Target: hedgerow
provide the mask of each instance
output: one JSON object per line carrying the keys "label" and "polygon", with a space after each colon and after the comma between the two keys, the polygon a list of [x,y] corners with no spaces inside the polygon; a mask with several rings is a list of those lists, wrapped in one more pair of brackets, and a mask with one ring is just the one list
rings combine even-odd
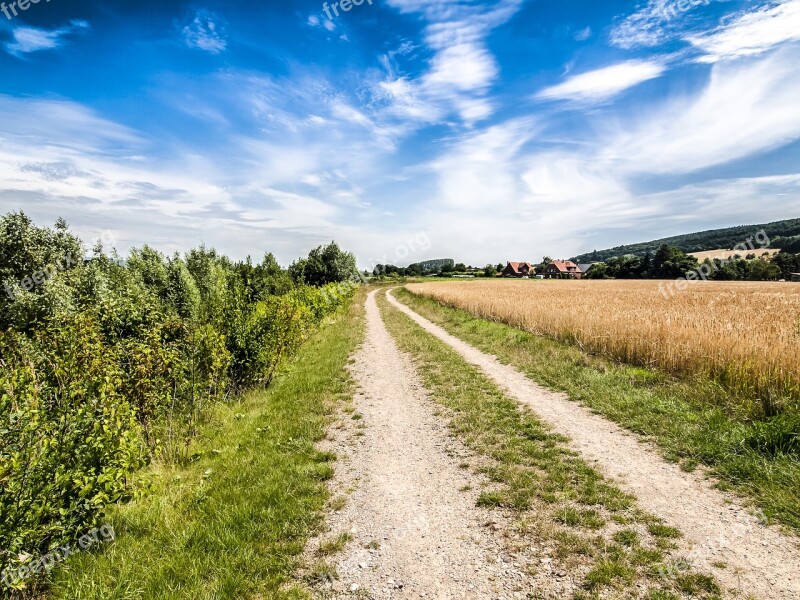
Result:
{"label": "hedgerow", "polygon": [[[0,428],[0,574],[72,541],[100,522],[105,508],[137,494],[130,476],[152,460],[183,461],[190,459],[190,444],[211,404],[225,400],[244,387],[270,385],[283,358],[290,357],[327,316],[347,301],[355,286],[332,283],[355,274],[355,260],[332,244],[311,254],[334,255],[336,270],[333,281],[319,288],[304,285],[304,268],[282,269],[269,253],[260,264],[233,261],[204,246],[169,258],[149,247],[133,250],[125,262],[95,246],[91,259],[85,259],[82,244],[60,219],[54,229],[38,228],[21,212],[0,217]],[[31,580],[16,583],[18,589],[30,588]]]}

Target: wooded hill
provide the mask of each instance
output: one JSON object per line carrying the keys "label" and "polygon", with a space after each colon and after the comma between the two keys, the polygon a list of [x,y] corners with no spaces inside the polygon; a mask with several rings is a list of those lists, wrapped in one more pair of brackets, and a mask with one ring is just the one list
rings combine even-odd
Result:
{"label": "wooded hill", "polygon": [[584,263],[604,261],[614,257],[628,255],[643,256],[647,254],[654,255],[662,245],[675,246],[688,253],[720,249],[732,249],[738,244],[745,242],[747,238],[760,231],[765,231],[771,242],[769,247],[782,249],[788,252],[800,252],[800,217],[761,225],[747,225],[680,235],[641,243],[620,246],[604,250],[590,252],[576,256],[572,260],[577,263]]}

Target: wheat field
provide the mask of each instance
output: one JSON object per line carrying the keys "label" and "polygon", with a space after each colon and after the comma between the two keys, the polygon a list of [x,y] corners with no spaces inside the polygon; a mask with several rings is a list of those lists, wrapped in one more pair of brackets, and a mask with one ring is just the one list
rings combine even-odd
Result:
{"label": "wheat field", "polygon": [[734,282],[691,282],[687,290],[670,295],[660,281],[592,281],[486,280],[471,282],[436,282],[407,285],[411,292],[453,307],[461,308],[477,316],[505,323],[537,334],[580,345],[585,349],[623,362],[659,368],[673,374],[710,376],[738,395],[752,399],[757,405],[774,407],[776,411],[797,404],[800,394],[800,285],[788,283]]}

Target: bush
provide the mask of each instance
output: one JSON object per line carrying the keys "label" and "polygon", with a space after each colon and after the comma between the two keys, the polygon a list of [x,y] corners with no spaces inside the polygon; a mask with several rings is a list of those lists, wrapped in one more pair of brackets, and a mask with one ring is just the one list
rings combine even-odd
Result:
{"label": "bush", "polygon": [[14,332],[0,333],[0,480],[2,487],[0,494],[0,546],[5,554],[0,559],[2,569],[14,564],[19,554],[41,555],[95,524],[103,507],[129,497],[128,476],[146,463],[147,457],[136,418],[136,412],[123,395],[121,365],[115,352],[104,344],[97,324],[90,317],[78,317],[74,323],[45,329],[31,339]]}
{"label": "bush", "polygon": [[[204,247],[168,259],[148,246],[131,252],[128,262],[104,256],[98,247],[90,261],[79,260],[68,269],[55,269],[31,287],[19,284],[33,271],[42,269],[65,253],[82,253],[81,244],[60,221],[54,231],[36,228],[23,213],[0,217],[0,284],[12,292],[0,299],[0,514],[0,571],[17,566],[20,555],[42,555],[73,540],[98,523],[106,506],[129,498],[133,493],[130,475],[151,460],[183,461],[190,457],[190,444],[211,404],[225,400],[233,389],[271,383],[282,360],[291,356],[326,317],[350,298],[356,286],[349,281],[317,288],[295,283],[269,253],[256,267],[249,260],[237,263]],[[336,278],[350,271],[352,256],[331,245],[311,256],[320,263],[304,272],[320,268]]]}

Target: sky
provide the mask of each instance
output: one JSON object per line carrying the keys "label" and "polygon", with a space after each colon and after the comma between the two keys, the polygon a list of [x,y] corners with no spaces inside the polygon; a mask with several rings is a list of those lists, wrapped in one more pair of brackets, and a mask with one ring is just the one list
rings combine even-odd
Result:
{"label": "sky", "polygon": [[362,268],[448,257],[473,265],[574,255],[596,249],[707,229],[800,217],[800,0],[653,0],[638,2],[611,0],[362,0],[360,4],[309,1],[45,0],[4,0],[0,12],[0,212],[23,210],[41,226],[63,217],[83,240],[109,239],[121,254],[146,243],[170,255],[204,243],[238,259],[273,252],[284,265],[331,239],[355,253]]}

